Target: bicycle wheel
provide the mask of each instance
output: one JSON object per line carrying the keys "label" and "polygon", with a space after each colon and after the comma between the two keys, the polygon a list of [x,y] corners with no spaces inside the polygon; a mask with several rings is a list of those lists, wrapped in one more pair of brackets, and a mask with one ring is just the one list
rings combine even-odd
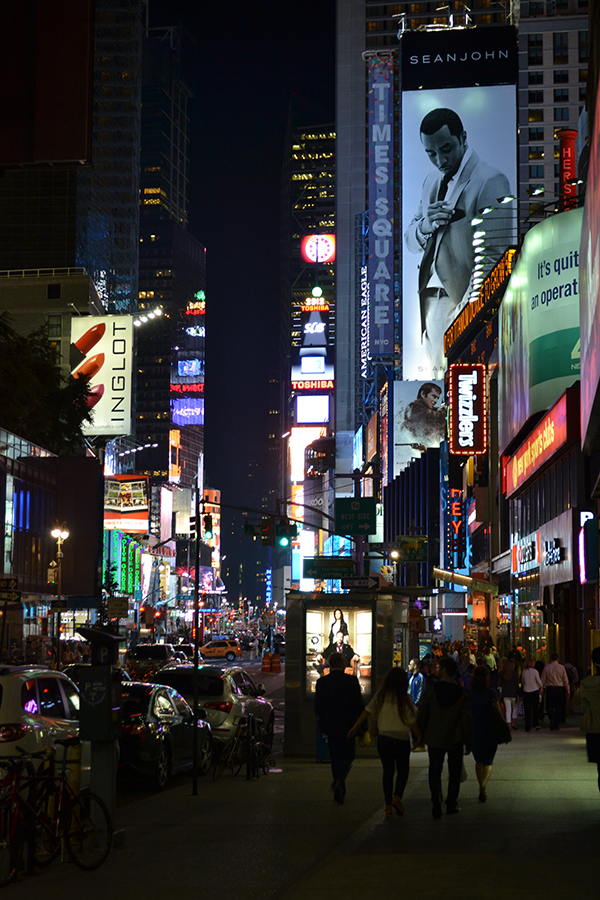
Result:
{"label": "bicycle wheel", "polygon": [[223,747],[213,770],[213,781],[217,781],[227,768],[233,773],[233,768],[232,761],[236,752],[238,740],[238,734],[234,733],[228,740]]}
{"label": "bicycle wheel", "polygon": [[65,841],[68,854],[72,861],[81,868],[85,870],[92,870],[100,866],[105,860],[110,849],[112,837],[112,824],[108,810],[103,801],[96,795],[89,793],[75,798],[72,802],[69,825],[65,835]]}
{"label": "bicycle wheel", "polygon": [[23,854],[23,836],[18,815],[18,810],[8,804],[4,803],[0,806],[0,886],[6,886],[12,881],[18,870]]}
{"label": "bicycle wheel", "polygon": [[33,804],[36,818],[35,823],[35,848],[34,852],[36,865],[43,868],[51,864],[58,857],[60,850],[60,841],[57,834],[55,812],[56,794],[53,789],[42,791]]}

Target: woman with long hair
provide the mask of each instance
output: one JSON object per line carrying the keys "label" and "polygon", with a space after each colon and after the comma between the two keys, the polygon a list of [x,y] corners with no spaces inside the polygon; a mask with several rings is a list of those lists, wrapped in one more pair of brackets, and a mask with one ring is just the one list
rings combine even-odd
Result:
{"label": "woman with long hair", "polygon": [[537,731],[540,729],[539,718],[539,701],[543,693],[543,689],[540,677],[536,669],[532,658],[528,657],[525,661],[523,670],[521,676],[521,682],[523,694],[524,711],[525,719],[525,731],[530,732],[533,718],[533,725]]}
{"label": "woman with long hair", "polygon": [[340,632],[346,637],[348,637],[348,626],[344,618],[342,610],[336,607],[333,612],[333,619],[330,626],[329,637],[329,645],[334,644],[335,636]]}
{"label": "woman with long hair", "polygon": [[514,659],[506,659],[498,677],[498,690],[504,704],[505,710],[505,718],[510,728],[517,729],[516,722],[518,711],[519,685]]}
{"label": "woman with long hair", "polygon": [[491,775],[493,763],[498,745],[493,733],[493,706],[498,704],[498,696],[495,690],[490,688],[490,675],[489,668],[485,665],[476,667],[471,680],[469,693],[473,726],[473,732],[472,751],[475,762],[476,775],[480,789],[479,794],[479,801],[484,803],[487,799],[486,787]]}
{"label": "woman with long hair", "polygon": [[[385,815],[390,818],[395,810],[398,816],[404,814],[402,799],[408,778],[410,765],[411,739],[411,732],[417,744],[422,742],[421,734],[416,723],[416,711],[412,700],[408,692],[408,675],[401,667],[393,667],[386,674],[379,690],[372,699],[348,734],[349,739],[354,736],[358,728],[371,713],[375,716],[377,723],[377,748],[383,768],[383,789],[385,801]],[[396,779],[394,790],[394,774]]]}

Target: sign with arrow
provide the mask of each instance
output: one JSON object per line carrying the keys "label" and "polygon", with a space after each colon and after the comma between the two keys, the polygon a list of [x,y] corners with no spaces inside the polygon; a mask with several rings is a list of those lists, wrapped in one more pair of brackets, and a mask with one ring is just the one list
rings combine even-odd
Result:
{"label": "sign with arrow", "polygon": [[11,590],[0,590],[0,600],[5,601],[12,602],[16,602],[21,601],[22,595],[21,591]]}
{"label": "sign with arrow", "polygon": [[360,535],[375,534],[377,530],[376,523],[376,499],[372,497],[364,497],[360,498],[336,498],[335,503],[335,529],[337,534],[344,535]]}
{"label": "sign with arrow", "polygon": [[5,577],[0,579],[0,591],[16,591],[18,587],[18,579],[15,577]]}
{"label": "sign with arrow", "polygon": [[373,590],[379,588],[379,580],[370,576],[364,577],[360,577],[347,577],[341,579],[341,587],[348,590],[357,589]]}

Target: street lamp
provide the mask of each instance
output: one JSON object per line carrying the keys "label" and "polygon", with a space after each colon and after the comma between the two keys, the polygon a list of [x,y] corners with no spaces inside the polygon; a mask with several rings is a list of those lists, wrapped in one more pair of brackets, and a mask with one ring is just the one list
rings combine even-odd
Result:
{"label": "street lamp", "polygon": [[61,597],[62,585],[62,560],[63,556],[62,547],[63,542],[69,537],[69,532],[66,528],[64,523],[60,526],[56,525],[51,532],[51,536],[57,540],[57,552],[56,556],[57,568],[57,594],[56,609],[57,613],[56,626],[56,637],[57,641],[56,652],[56,669],[60,670],[60,639],[61,617],[61,609],[62,601]]}

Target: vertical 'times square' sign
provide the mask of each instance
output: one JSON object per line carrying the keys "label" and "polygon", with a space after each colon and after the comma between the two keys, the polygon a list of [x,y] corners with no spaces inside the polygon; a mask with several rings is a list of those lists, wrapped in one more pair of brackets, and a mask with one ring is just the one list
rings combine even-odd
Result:
{"label": "vertical 'times square' sign", "polygon": [[487,448],[486,365],[478,363],[458,363],[450,366],[449,379],[449,450],[451,454],[468,456],[486,454]]}

